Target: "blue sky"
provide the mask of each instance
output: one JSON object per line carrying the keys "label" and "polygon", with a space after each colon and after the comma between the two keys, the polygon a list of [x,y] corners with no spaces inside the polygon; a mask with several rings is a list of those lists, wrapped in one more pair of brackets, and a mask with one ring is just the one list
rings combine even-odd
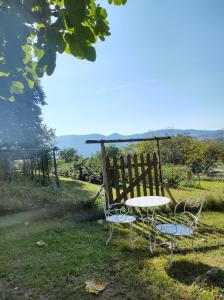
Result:
{"label": "blue sky", "polygon": [[44,121],[50,128],[56,128],[56,135],[97,133],[108,134],[116,132],[123,134],[139,133],[151,130],[166,128],[175,128],[220,129],[224,127],[224,0],[128,0],[127,4],[122,7],[106,5],[110,23],[112,35],[104,42],[99,41],[96,47],[97,51],[97,62],[80,61],[67,55],[59,55],[57,59],[57,66],[53,75],[42,80],[42,84],[46,94],[48,103],[43,112]]}

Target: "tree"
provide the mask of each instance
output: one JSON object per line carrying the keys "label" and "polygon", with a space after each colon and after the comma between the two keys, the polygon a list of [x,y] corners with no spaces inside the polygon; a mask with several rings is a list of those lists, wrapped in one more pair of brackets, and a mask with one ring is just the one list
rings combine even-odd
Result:
{"label": "tree", "polygon": [[106,153],[110,158],[117,157],[120,155],[121,155],[121,150],[117,147],[113,145],[110,145],[106,147]]}
{"label": "tree", "polygon": [[[86,59],[92,61],[96,60],[96,52],[93,46],[100,38],[103,42],[106,37],[110,35],[106,9],[97,4],[97,0],[0,0],[0,99],[8,99],[12,101],[15,99],[15,95],[21,94],[27,87],[33,88],[37,79],[41,78],[44,74],[51,75],[55,70],[57,53],[66,53],[80,59]],[[109,4],[113,3],[117,5],[125,4],[127,0],[108,0]]]}
{"label": "tree", "polygon": [[68,162],[70,163],[71,162],[77,158],[78,158],[77,151],[73,148],[66,148],[68,149],[61,150],[59,154],[59,157],[62,161],[63,159],[66,163]]}
{"label": "tree", "polygon": [[87,159],[85,163],[84,170],[85,177],[87,181],[98,184],[102,184],[103,180],[102,167],[102,162],[101,155],[99,152]]}
{"label": "tree", "polygon": [[53,131],[48,129],[42,124],[41,113],[41,109],[44,104],[45,106],[45,96],[43,91],[39,84],[40,83],[36,83],[33,89],[29,89],[25,91],[23,95],[18,95],[18,100],[14,103],[7,101],[0,101],[0,145],[5,146],[12,148],[23,147],[32,147],[38,148],[42,146],[47,144],[54,136]]}

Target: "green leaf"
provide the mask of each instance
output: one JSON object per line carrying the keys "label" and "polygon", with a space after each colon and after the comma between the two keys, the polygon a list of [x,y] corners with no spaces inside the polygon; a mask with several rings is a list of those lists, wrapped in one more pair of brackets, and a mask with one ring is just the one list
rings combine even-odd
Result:
{"label": "green leaf", "polygon": [[104,17],[105,19],[107,17],[107,13],[106,9],[102,8],[101,7],[100,14],[100,15]]}
{"label": "green leaf", "polygon": [[33,89],[35,82],[35,81],[28,79],[27,78],[27,83],[30,89]]}
{"label": "green leaf", "polygon": [[10,89],[10,93],[13,94],[22,94],[24,89],[24,85],[19,81],[12,81],[11,84]]}
{"label": "green leaf", "polygon": [[96,41],[96,37],[94,33],[90,27],[88,26],[82,26],[78,28],[76,34],[77,32],[77,38],[81,40],[90,42],[91,43],[95,43]]}
{"label": "green leaf", "polygon": [[32,55],[31,57],[31,53],[32,47],[29,45],[26,45],[22,46],[22,47],[25,54],[25,58],[23,59],[23,63],[26,64],[31,61]]}
{"label": "green leaf", "polygon": [[73,40],[71,44],[70,42],[69,48],[72,55],[78,58],[83,59],[85,57],[84,52],[80,44],[79,42],[78,44],[78,41]]}
{"label": "green leaf", "polygon": [[127,2],[127,0],[108,0],[109,5],[110,4],[114,3],[116,5],[125,5]]}
{"label": "green leaf", "polygon": [[3,72],[0,71],[0,77],[8,77],[9,75],[9,73]]}
{"label": "green leaf", "polygon": [[76,12],[81,10],[85,10],[85,1],[81,0],[77,0],[73,1],[69,0],[65,0],[64,3],[65,7],[68,11],[69,12],[73,12],[77,11]]}
{"label": "green leaf", "polygon": [[7,99],[11,102],[15,102],[15,97],[13,96],[11,96]]}
{"label": "green leaf", "polygon": [[66,47],[66,52],[71,54],[76,57],[82,59],[84,58],[84,53],[82,47],[78,41],[76,40],[76,36],[74,34],[70,34],[66,33],[65,36],[65,40],[67,41],[69,50]]}
{"label": "green leaf", "polygon": [[49,28],[46,33],[47,45],[47,49],[55,49],[57,45],[57,41],[58,31],[53,28]]}
{"label": "green leaf", "polygon": [[33,48],[35,56],[38,58],[39,61],[43,56],[44,54],[44,50],[39,48],[38,47],[34,45]]}
{"label": "green leaf", "polygon": [[58,33],[57,42],[57,49],[59,53],[63,53],[64,52],[66,47],[66,43],[64,39],[62,34],[60,33]]}
{"label": "green leaf", "polygon": [[47,52],[47,63],[46,72],[48,76],[52,75],[55,69],[56,65],[56,51],[51,49],[50,48]]}
{"label": "green leaf", "polygon": [[85,58],[86,56],[87,60],[92,61],[92,62],[96,60],[96,52],[94,47],[88,46],[87,46],[84,51],[85,55]]}
{"label": "green leaf", "polygon": [[85,16],[85,12],[83,11],[79,12],[72,12],[66,15],[66,23],[69,28],[71,28],[75,26],[79,26],[84,20]]}

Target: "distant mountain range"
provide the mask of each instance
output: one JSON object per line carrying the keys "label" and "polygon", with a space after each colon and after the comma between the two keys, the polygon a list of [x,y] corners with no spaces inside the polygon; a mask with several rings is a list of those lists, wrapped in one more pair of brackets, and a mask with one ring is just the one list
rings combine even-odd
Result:
{"label": "distant mountain range", "polygon": [[[86,157],[95,153],[100,150],[99,144],[85,144],[85,141],[93,139],[93,140],[110,139],[121,139],[140,138],[166,136],[174,136],[178,134],[190,135],[191,136],[200,139],[214,139],[219,138],[224,139],[224,130],[206,130],[188,129],[184,130],[180,129],[162,129],[160,130],[150,131],[140,134],[125,135],[121,135],[117,133],[112,134],[107,136],[99,134],[75,135],[71,135],[57,136],[56,138],[57,146],[61,149],[72,147],[76,149],[80,155],[81,154]],[[126,146],[123,142],[122,144],[115,144],[118,146]]]}

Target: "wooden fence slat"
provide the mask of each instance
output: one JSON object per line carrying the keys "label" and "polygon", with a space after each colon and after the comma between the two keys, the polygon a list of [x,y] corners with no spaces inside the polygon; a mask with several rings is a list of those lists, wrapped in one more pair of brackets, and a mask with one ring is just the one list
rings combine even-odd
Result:
{"label": "wooden fence slat", "polygon": [[113,157],[114,173],[114,178],[116,193],[116,202],[120,202],[121,198],[120,195],[119,180],[119,173],[117,159],[116,157]]}
{"label": "wooden fence slat", "polygon": [[[129,182],[129,186],[132,187],[133,183],[132,167],[131,164],[132,166],[131,161],[131,157],[129,153],[127,156],[127,162],[128,172]],[[130,193],[132,199],[134,196],[134,189],[132,188],[130,188]]]}
{"label": "wooden fence slat", "polygon": [[[143,166],[142,165],[141,161],[140,163],[137,163],[138,168],[139,167]],[[135,164],[131,163],[130,165],[133,169],[135,166]],[[125,168],[128,168],[128,164],[126,163],[124,164]],[[146,166],[148,166],[147,162],[144,162],[144,166],[148,167]],[[118,165],[118,169],[121,169],[121,167],[122,166]],[[128,155],[130,155],[129,153]]]}
{"label": "wooden fence slat", "polygon": [[135,165],[134,170],[135,174],[136,182],[137,196],[140,197],[141,195],[140,187],[139,178],[138,165],[137,167],[138,162],[137,160],[137,156],[138,155],[134,154],[133,159]]}
{"label": "wooden fence slat", "polygon": [[127,200],[127,196],[126,185],[126,177],[125,168],[125,164],[123,154],[120,158],[121,172],[122,182],[123,190],[124,200]]}
{"label": "wooden fence slat", "polygon": [[159,175],[159,179],[161,191],[161,195],[163,196],[165,195],[164,192],[163,178],[162,173],[161,156],[160,151],[160,144],[158,139],[157,141],[157,145],[158,157],[158,161]]}
{"label": "wooden fence slat", "polygon": [[158,171],[158,162],[156,153],[153,153],[153,157],[154,171],[154,179],[155,183],[156,195],[159,195],[159,186]]}
{"label": "wooden fence slat", "polygon": [[[156,153],[153,154],[153,158],[152,161],[148,152],[146,157],[142,154],[138,157],[136,154],[132,156],[129,153],[126,158],[122,155],[119,159],[115,157],[113,158],[113,162],[112,166],[110,160],[107,156],[106,161],[106,170],[108,186],[109,202],[121,202],[122,200],[126,200],[130,197],[134,198],[135,194],[135,189],[136,187],[137,197],[144,196],[156,194],[156,195],[160,195],[160,185],[158,165],[158,161]],[[113,197],[113,191],[112,186],[114,185],[116,192],[116,197]],[[128,180],[127,177],[127,173],[128,175]],[[130,196],[128,195],[130,192]]]}
{"label": "wooden fence slat", "polygon": [[148,176],[149,186],[149,190],[151,197],[153,194],[153,182],[152,177],[151,170],[153,166],[150,159],[150,155],[151,154],[147,153],[147,157],[146,158],[148,166],[149,166],[147,174]]}
{"label": "wooden fence slat", "polygon": [[110,160],[108,156],[106,156],[106,167],[107,183],[108,193],[109,201],[110,205],[113,201],[113,198],[112,183],[111,170],[110,172],[111,167],[110,164]]}
{"label": "wooden fence slat", "polygon": [[[139,183],[142,179],[143,177],[142,173],[138,178],[133,179],[132,184],[128,186],[126,190],[128,194],[131,190],[132,188],[133,190],[135,186],[136,187],[138,181]],[[149,168],[148,167],[145,171],[147,175],[149,171]],[[120,196],[121,200],[123,197],[123,193],[121,193]],[[153,166],[149,167],[152,168],[152,167]]]}
{"label": "wooden fence slat", "polygon": [[144,196],[147,196],[146,180],[146,177],[144,163],[144,157],[143,152],[140,156],[141,166],[141,171],[143,176],[142,180],[143,186],[143,190]]}

